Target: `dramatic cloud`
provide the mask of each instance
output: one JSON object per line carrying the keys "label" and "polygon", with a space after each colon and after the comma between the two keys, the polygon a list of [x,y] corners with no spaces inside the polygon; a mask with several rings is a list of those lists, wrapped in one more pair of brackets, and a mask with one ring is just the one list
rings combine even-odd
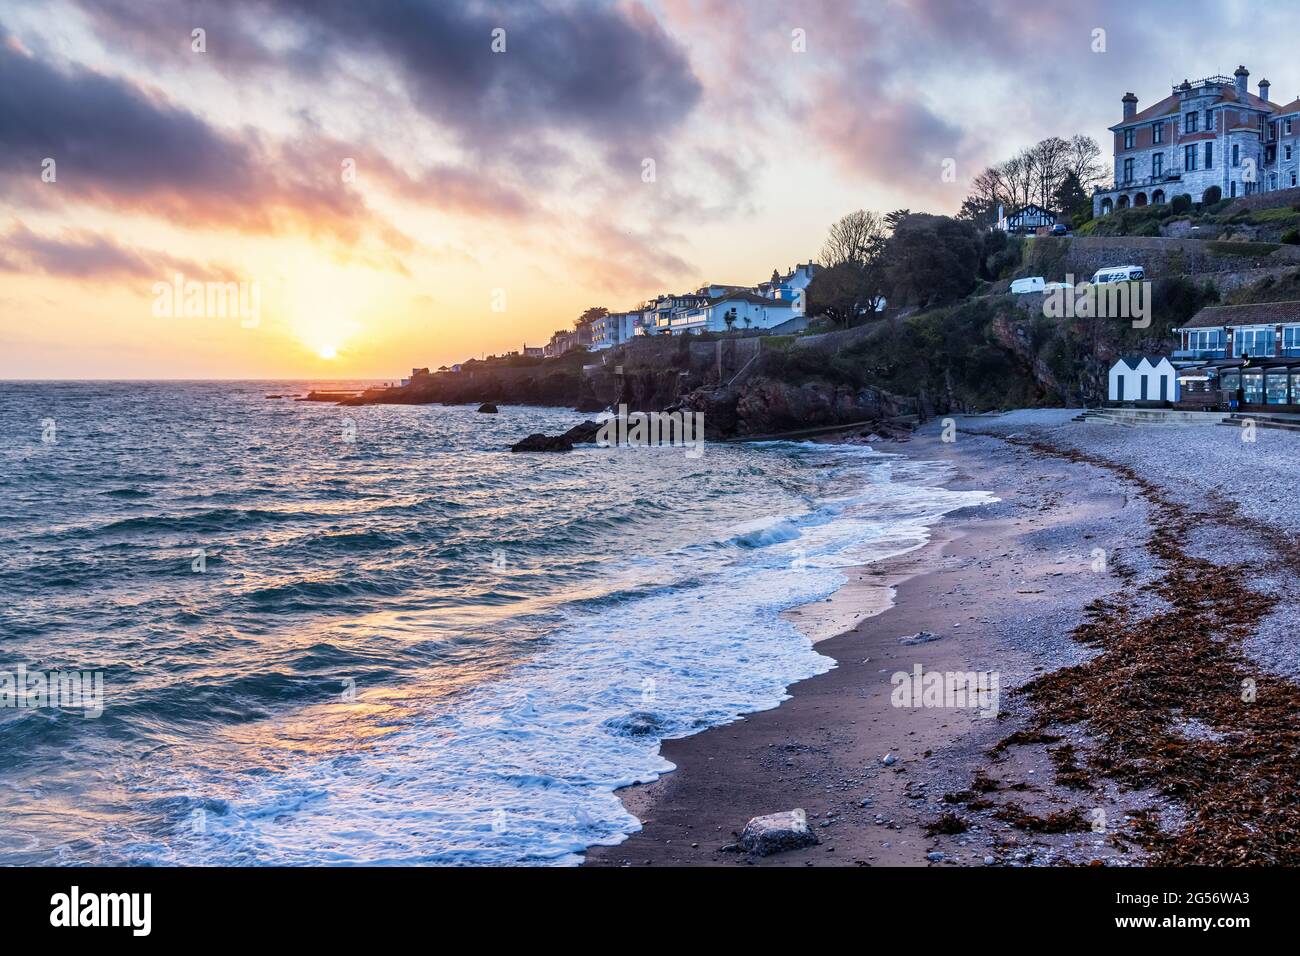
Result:
{"label": "dramatic cloud", "polygon": [[[54,201],[87,203],[145,212],[186,225],[270,232],[287,227],[310,227],[353,239],[369,214],[359,197],[339,185],[338,157],[313,157],[309,162],[295,146],[270,148],[255,131],[237,136],[217,129],[192,112],[130,82],[82,68],[58,69],[24,52],[11,43],[0,43],[0,194],[42,206]],[[55,182],[42,181],[42,163],[47,158],[55,160]]]}
{"label": "dramatic cloud", "polygon": [[[142,50],[174,58],[186,55],[191,28],[206,29],[210,62],[215,68],[239,72],[252,66],[322,75],[350,60],[382,64],[395,72],[407,96],[425,116],[443,124],[470,148],[487,149],[543,132],[577,132],[593,138],[656,136],[675,125],[696,103],[702,91],[684,51],[640,5],[621,7],[594,0],[563,3],[522,2],[470,3],[391,0],[376,4],[343,0],[204,0],[151,6],[147,16],[130,0],[89,0],[83,7],[102,29]],[[505,50],[493,51],[495,30]]]}
{"label": "dramatic cloud", "polygon": [[57,237],[38,235],[21,223],[14,223],[7,232],[0,233],[0,246],[5,252],[0,258],[0,272],[36,274],[75,279],[145,279],[151,281],[166,278],[177,272],[202,280],[229,280],[235,277],[229,270],[204,265],[159,252],[126,247],[105,236],[87,231],[65,231]]}

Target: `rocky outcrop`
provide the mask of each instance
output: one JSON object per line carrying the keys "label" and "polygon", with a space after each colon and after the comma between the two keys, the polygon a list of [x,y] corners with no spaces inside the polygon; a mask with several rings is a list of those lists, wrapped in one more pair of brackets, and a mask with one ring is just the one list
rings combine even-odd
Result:
{"label": "rocky outcrop", "polygon": [[498,409],[496,405],[491,403],[482,403],[477,410],[479,413],[498,414]]}
{"label": "rocky outcrop", "polygon": [[572,451],[574,447],[573,443],[563,436],[549,436],[539,433],[533,433],[510,447],[511,452],[563,452]]}
{"label": "rocky outcrop", "polygon": [[545,452],[570,451],[578,444],[591,444],[595,442],[602,423],[588,420],[574,426],[559,436],[549,436],[539,433],[533,434],[511,446],[511,452]]}
{"label": "rocky outcrop", "polygon": [[838,425],[849,425],[865,422],[882,423],[916,413],[915,402],[872,387],[857,388],[814,381],[798,384],[757,376],[737,386],[697,390],[685,396],[677,407],[684,411],[703,413],[706,434],[711,438],[754,435],[766,435]]}
{"label": "rocky outcrop", "polygon": [[574,444],[594,443],[602,424],[591,419],[574,426],[564,433],[562,437]]}
{"label": "rocky outcrop", "polygon": [[820,842],[808,825],[805,810],[797,808],[790,811],[754,817],[748,821],[740,835],[737,846],[740,850],[758,856],[763,856],[814,845]]}

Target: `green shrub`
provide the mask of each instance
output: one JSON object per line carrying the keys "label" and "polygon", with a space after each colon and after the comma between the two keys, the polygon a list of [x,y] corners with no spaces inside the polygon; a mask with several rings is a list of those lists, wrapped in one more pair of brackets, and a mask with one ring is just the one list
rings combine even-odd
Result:
{"label": "green shrub", "polygon": [[1220,187],[1216,186],[1211,186],[1204,191],[1202,199],[1202,203],[1207,206],[1218,203],[1222,198],[1222,191]]}
{"label": "green shrub", "polygon": [[1192,208],[1193,203],[1190,194],[1183,193],[1174,197],[1170,204],[1171,211],[1175,214],[1183,214],[1189,212]]}
{"label": "green shrub", "polygon": [[1282,244],[1296,245],[1300,245],[1300,229],[1292,228],[1285,231],[1281,237]]}

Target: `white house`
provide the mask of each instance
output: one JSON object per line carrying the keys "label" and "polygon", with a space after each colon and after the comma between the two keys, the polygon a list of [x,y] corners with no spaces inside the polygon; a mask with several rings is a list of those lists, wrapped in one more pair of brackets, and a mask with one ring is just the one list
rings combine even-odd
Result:
{"label": "white house", "polygon": [[708,332],[742,331],[752,329],[772,329],[803,315],[803,300],[776,300],[745,291],[727,294],[710,300],[696,307],[671,315],[659,327],[659,333],[678,334]]}
{"label": "white house", "polygon": [[625,343],[633,337],[642,314],[640,310],[624,312],[614,312],[593,320],[591,324],[592,342],[590,348],[594,351],[606,349]]}
{"label": "white house", "polygon": [[1175,369],[1168,359],[1162,356],[1135,356],[1121,358],[1110,369],[1108,379],[1108,399],[1113,402],[1177,402],[1179,398],[1179,386]]}
{"label": "white house", "polygon": [[796,266],[784,276],[774,269],[771,279],[758,285],[757,290],[760,295],[766,298],[787,301],[797,301],[800,305],[800,312],[802,313],[804,298],[803,294],[819,267],[814,262],[810,261]]}

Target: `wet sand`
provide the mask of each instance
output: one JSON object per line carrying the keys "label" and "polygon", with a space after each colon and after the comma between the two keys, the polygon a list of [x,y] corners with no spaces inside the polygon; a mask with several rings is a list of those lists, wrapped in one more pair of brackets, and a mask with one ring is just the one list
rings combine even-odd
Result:
{"label": "wet sand", "polygon": [[[1028,705],[1012,692],[1037,674],[1079,662],[1091,652],[1070,638],[1092,600],[1113,594],[1143,571],[1146,506],[1098,468],[1039,456],[994,438],[963,435],[948,445],[931,432],[905,444],[878,446],[911,457],[952,462],[959,474],[947,487],[990,490],[1001,502],[950,514],[933,529],[931,542],[916,551],[851,572],[849,583],[829,601],[792,612],[792,618],[814,639],[839,631],[816,646],[838,664],[828,673],[797,683],[782,706],[690,737],[663,742],[663,753],[678,769],[651,783],[624,789],[620,796],[644,826],[620,846],[591,848],[587,865],[972,865],[1141,860],[1125,831],[1145,795],[1102,788],[1083,797],[1055,779],[1053,748],[1026,747],[990,753],[1020,726]],[[926,671],[992,671],[999,675],[999,716],[983,718],[975,707],[893,707],[891,675],[919,665]],[[804,808],[820,845],[754,859],[729,848],[749,817],[797,808]],[[962,832],[931,832],[956,805],[944,796],[968,791],[974,779],[995,797],[983,813],[962,812]],[[1075,825],[1070,832],[1044,833],[1040,822],[1100,813],[1111,823],[1104,833]],[[1085,752],[1091,743],[1078,727],[1063,730],[1061,740]],[[924,630],[938,638],[911,646],[899,640]]]}

